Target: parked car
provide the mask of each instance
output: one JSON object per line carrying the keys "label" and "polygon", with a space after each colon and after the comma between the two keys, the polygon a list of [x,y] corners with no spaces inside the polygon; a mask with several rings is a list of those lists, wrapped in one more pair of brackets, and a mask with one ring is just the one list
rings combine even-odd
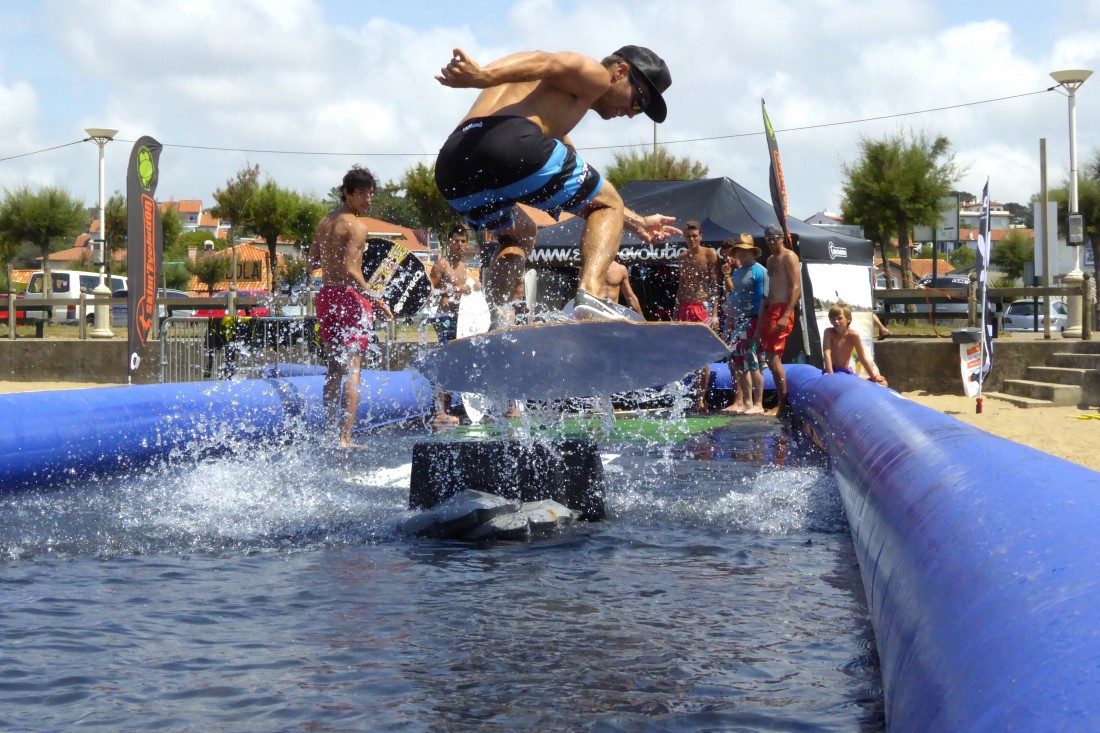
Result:
{"label": "parked car", "polygon": [[[1002,318],[1002,331],[1045,331],[1045,316],[1043,312],[1042,299],[1037,302],[1029,299],[1014,301],[1008,305]],[[1051,326],[1051,331],[1060,332],[1066,330],[1068,319],[1068,307],[1064,301],[1055,300],[1050,302]]]}
{"label": "parked car", "polygon": [[[6,325],[9,317],[8,306],[9,294],[0,294],[0,325]],[[25,320],[26,312],[22,306],[22,303],[17,302],[15,305],[16,323],[21,325]],[[19,300],[25,297],[21,294],[16,294],[15,299]]]}
{"label": "parked car", "polygon": [[[208,318],[220,318],[226,316],[226,302],[229,294],[228,290],[211,295],[212,307],[195,311],[195,317]],[[266,305],[257,305],[253,306],[238,306],[237,316],[265,317],[270,315],[270,307]],[[270,294],[267,290],[237,290],[237,298],[269,298]]]}
{"label": "parked car", "polygon": [[[939,275],[934,278],[930,275],[924,277],[918,282],[917,287],[934,290],[969,288],[970,280],[967,275],[948,275]],[[952,297],[952,303],[936,303],[936,314],[949,313],[968,314],[968,299],[965,295],[958,298]],[[927,303],[920,303],[916,305],[916,313],[927,313],[931,311],[931,305]],[[931,296],[941,297],[943,293],[933,292]]]}
{"label": "parked car", "polygon": [[[71,299],[74,303],[66,307],[53,306],[53,322],[73,322],[77,320],[78,303],[82,287],[89,295],[100,283],[100,274],[92,272],[67,270],[50,270],[50,299]],[[45,298],[45,273],[41,271],[32,274],[24,296],[29,300]],[[109,279],[108,286],[112,292],[126,289],[128,285],[127,277],[112,275]],[[44,309],[28,309],[26,315],[27,320],[46,320],[48,312]],[[92,305],[89,301],[86,317],[87,322],[92,323]]]}
{"label": "parked car", "polygon": [[286,301],[281,310],[281,315],[299,317],[305,315],[307,298],[308,298],[310,288],[315,296],[322,284],[322,277],[312,277],[308,288],[303,284],[290,289],[284,284],[281,295],[286,296]]}
{"label": "parked car", "polygon": [[[158,317],[161,322],[170,316],[187,317],[194,316],[196,311],[191,306],[177,306],[170,303],[158,303]],[[122,327],[127,325],[128,305],[114,305],[111,309],[111,326]],[[157,291],[157,299],[178,299],[191,297],[188,293],[179,290],[162,288]],[[128,290],[115,291],[111,296],[115,298],[128,298]]]}

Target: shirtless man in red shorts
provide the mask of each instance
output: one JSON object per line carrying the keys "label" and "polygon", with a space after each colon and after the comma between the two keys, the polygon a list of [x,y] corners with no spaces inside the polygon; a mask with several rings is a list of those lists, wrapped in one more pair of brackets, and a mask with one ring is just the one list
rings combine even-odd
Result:
{"label": "shirtless man in red shorts", "polygon": [[787,413],[787,392],[782,357],[786,341],[793,328],[795,310],[799,300],[801,291],[799,258],[793,251],[787,248],[782,228],[776,224],[769,224],[765,230],[765,240],[770,252],[767,264],[769,287],[758,329],[760,345],[772,374],[779,400],[778,413],[781,417]]}
{"label": "shirtless man in red shorts", "polygon": [[[338,402],[342,407],[339,422],[339,447],[352,447],[352,431],[356,418],[360,395],[359,386],[362,355],[371,345],[375,318],[386,320],[393,317],[386,304],[368,295],[367,284],[362,272],[362,259],[369,228],[359,217],[368,211],[376,185],[374,177],[368,170],[355,166],[345,175],[340,188],[343,206],[327,215],[320,223],[308,256],[311,266],[323,268],[322,286],[315,300],[322,340],[326,346],[328,365],[323,392],[326,420],[336,422]],[[344,388],[342,402],[340,396],[342,383]]]}
{"label": "shirtless man in red shorts", "polygon": [[[675,321],[701,323],[716,329],[718,324],[716,315],[719,288],[722,278],[719,259],[715,250],[702,244],[701,227],[698,221],[687,221],[683,228],[686,250],[676,259],[679,266],[679,277],[676,298]],[[710,368],[706,366],[696,373],[694,381],[698,397],[696,411],[707,412],[706,395],[710,379]]]}

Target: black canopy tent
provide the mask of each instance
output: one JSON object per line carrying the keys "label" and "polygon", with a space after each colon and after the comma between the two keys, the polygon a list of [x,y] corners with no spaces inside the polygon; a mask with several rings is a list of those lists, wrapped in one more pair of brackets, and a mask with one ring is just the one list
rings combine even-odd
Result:
{"label": "black canopy tent", "polygon": [[[724,240],[739,237],[741,233],[751,234],[766,256],[767,249],[763,240],[764,227],[777,221],[773,206],[731,179],[719,178],[682,181],[641,181],[628,183],[619,190],[628,208],[642,215],[660,213],[676,217],[678,226],[691,219],[700,223],[704,243],[715,248]],[[787,221],[795,250],[804,264],[813,262],[858,265],[873,268],[873,247],[871,241],[834,232],[791,218]],[[540,230],[529,262],[534,268],[573,266],[579,265],[579,246],[584,220],[575,218]],[[647,245],[630,232],[624,231],[618,257],[626,264],[672,261],[684,250],[683,238]],[[801,318],[797,321],[784,356],[785,360],[802,360],[821,365],[820,336],[812,310],[806,317],[806,339],[802,333]],[[813,284],[803,267],[803,303],[813,304]]]}
{"label": "black canopy tent", "polygon": [[[628,183],[619,190],[628,208],[640,214],[661,213],[676,217],[679,224],[692,219],[700,222],[704,244],[716,247],[724,240],[749,232],[763,249],[763,231],[768,224],[777,223],[773,206],[728,177],[682,181],[640,181]],[[871,266],[873,262],[872,242],[834,232],[791,218],[788,225],[802,261],[838,261]],[[579,242],[584,223],[579,217],[540,230],[530,262],[534,264],[579,264]],[[624,232],[619,255],[623,262],[675,258],[683,248],[683,239],[647,245],[630,232]]]}

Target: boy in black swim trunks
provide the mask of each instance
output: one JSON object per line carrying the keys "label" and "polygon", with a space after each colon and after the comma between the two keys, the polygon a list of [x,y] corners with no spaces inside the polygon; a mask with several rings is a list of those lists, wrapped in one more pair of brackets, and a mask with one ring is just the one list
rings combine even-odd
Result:
{"label": "boy in black swim trunks", "polygon": [[606,273],[617,252],[624,226],[647,242],[681,234],[671,217],[655,214],[643,217],[626,208],[615,188],[579,157],[568,135],[590,109],[607,119],[644,113],[656,122],[663,122],[668,112],[662,95],[672,83],[666,62],[645,47],[624,46],[602,62],[576,53],[524,52],[505,57],[482,67],[458,48],[436,79],[447,87],[484,89],[440,151],[436,166],[436,182],[441,192],[472,227],[491,229],[500,246],[488,270],[483,290],[495,314],[518,285],[538,232],[532,220],[514,204],[524,203],[556,215],[568,210],[587,219],[582,237],[580,282],[576,297],[575,317],[583,320],[624,318],[601,295]]}

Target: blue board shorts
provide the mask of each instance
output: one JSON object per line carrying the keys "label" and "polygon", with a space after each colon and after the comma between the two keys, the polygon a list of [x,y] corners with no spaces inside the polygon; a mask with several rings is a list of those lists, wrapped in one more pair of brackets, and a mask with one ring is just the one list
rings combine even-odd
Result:
{"label": "blue board shorts", "polygon": [[438,188],[451,206],[463,216],[470,227],[477,229],[503,230],[513,226],[513,206],[519,202],[547,212],[557,218],[563,210],[577,214],[600,190],[603,180],[600,174],[564,143],[546,137],[538,126],[526,118],[511,116],[492,116],[467,120],[450,135],[438,155],[435,175]]}

